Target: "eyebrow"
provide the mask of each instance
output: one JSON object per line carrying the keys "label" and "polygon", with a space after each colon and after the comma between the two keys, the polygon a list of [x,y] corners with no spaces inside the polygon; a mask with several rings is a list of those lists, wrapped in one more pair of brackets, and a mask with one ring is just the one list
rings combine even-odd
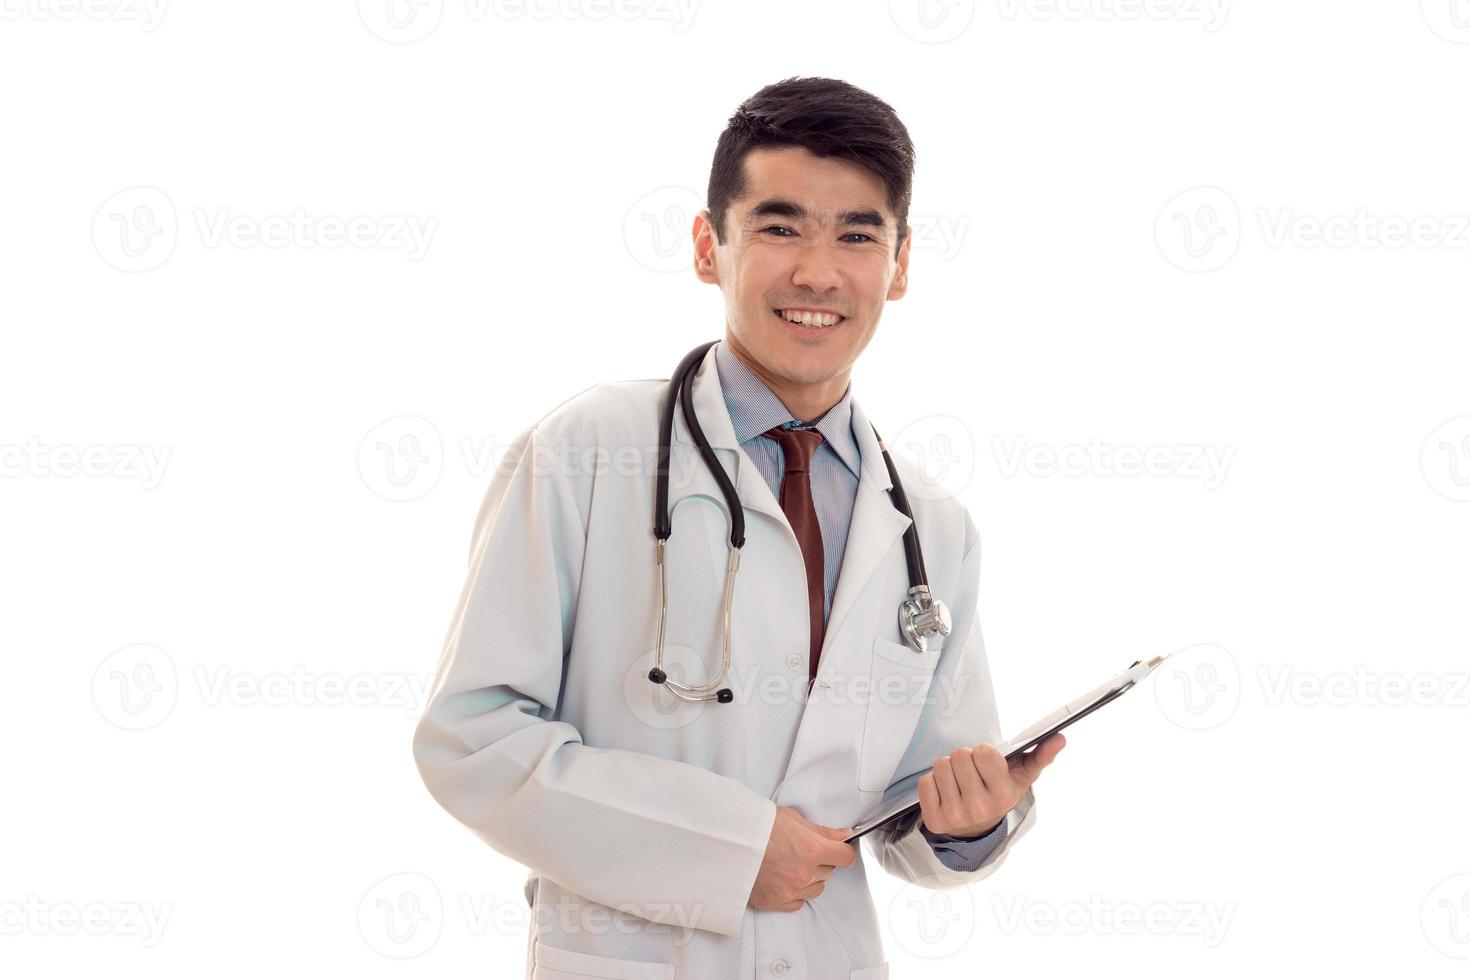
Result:
{"label": "eyebrow", "polygon": [[[809,214],[802,205],[782,199],[766,199],[757,204],[748,211],[746,217],[747,223],[753,222],[763,217],[784,217],[794,220],[805,220]],[[838,216],[838,224],[845,225],[871,226],[880,229],[886,228],[885,219],[878,211],[868,208],[843,211]]]}

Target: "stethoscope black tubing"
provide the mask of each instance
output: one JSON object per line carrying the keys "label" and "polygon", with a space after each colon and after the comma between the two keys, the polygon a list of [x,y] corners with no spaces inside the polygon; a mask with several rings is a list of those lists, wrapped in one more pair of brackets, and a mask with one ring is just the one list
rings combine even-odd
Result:
{"label": "stethoscope black tubing", "polygon": [[869,422],[882,448],[882,453],[892,484],[890,494],[894,504],[900,512],[909,519],[910,523],[904,534],[905,553],[911,587],[928,583],[927,573],[919,543],[915,522],[904,490],[893,462],[875,427]]}
{"label": "stethoscope black tubing", "polygon": [[[658,463],[656,474],[656,489],[654,534],[658,540],[667,540],[671,533],[671,522],[668,507],[668,488],[672,435],[673,410],[687,376],[717,341],[711,341],[694,349],[682,359],[671,378],[661,408]],[[743,508],[739,503],[738,496],[704,436],[692,411],[685,408],[686,425],[693,421],[690,427],[702,456],[710,467],[726,499],[732,522],[731,541],[734,547],[742,547],[744,529]]]}

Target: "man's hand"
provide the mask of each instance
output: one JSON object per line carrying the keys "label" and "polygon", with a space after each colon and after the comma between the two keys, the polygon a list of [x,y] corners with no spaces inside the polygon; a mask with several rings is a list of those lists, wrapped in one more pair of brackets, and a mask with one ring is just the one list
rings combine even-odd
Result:
{"label": "man's hand", "polygon": [[856,846],[842,840],[852,832],[852,828],[835,829],[823,827],[807,820],[792,808],[779,806],[763,859],[747,903],[760,910],[790,912],[801,909],[805,901],[822,893],[827,878],[839,867],[849,867],[856,862]]}
{"label": "man's hand", "polygon": [[993,831],[1065,745],[1065,738],[1059,731],[1041,742],[1032,750],[1008,763],[997,748],[988,744],[959,748],[949,756],[936,758],[932,771],[919,778],[918,786],[923,823],[932,832],[957,837],[979,837]]}

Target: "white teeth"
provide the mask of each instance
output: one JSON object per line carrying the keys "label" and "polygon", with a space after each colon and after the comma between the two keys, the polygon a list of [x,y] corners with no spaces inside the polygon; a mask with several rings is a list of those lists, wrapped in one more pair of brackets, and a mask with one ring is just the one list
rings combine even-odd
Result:
{"label": "white teeth", "polygon": [[781,315],[789,321],[812,327],[829,327],[834,325],[842,318],[836,314],[782,310]]}

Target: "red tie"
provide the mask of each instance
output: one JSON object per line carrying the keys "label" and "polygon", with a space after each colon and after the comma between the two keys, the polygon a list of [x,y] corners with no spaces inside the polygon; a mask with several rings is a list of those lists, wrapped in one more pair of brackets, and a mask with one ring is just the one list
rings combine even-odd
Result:
{"label": "red tie", "polygon": [[824,437],[818,431],[776,427],[761,434],[780,443],[784,459],[784,471],[780,491],[780,504],[799,543],[805,566],[810,629],[809,670],[809,686],[814,681],[825,629],[824,601],[825,597],[824,560],[821,530],[814,504],[809,476],[810,460]]}

